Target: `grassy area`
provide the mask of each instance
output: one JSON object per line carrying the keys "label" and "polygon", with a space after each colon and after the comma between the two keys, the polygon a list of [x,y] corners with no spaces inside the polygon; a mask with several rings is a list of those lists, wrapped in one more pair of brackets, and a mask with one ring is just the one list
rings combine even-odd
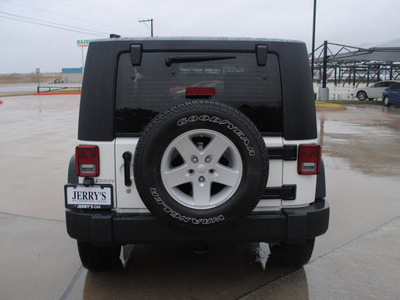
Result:
{"label": "grassy area", "polygon": [[316,107],[319,108],[340,108],[344,107],[342,105],[337,103],[333,103],[332,101],[315,101]]}
{"label": "grassy area", "polygon": [[77,93],[81,93],[81,90],[79,89],[62,89],[58,90],[54,90],[50,91],[42,92],[39,94],[60,94]]}
{"label": "grassy area", "polygon": [[332,105],[332,103],[325,101],[315,101],[315,104],[318,106],[327,106]]}
{"label": "grassy area", "polygon": [[333,101],[329,101],[328,103],[345,104],[363,105],[375,105],[382,106],[383,104],[384,103],[380,100],[368,101],[350,100],[331,100]]}

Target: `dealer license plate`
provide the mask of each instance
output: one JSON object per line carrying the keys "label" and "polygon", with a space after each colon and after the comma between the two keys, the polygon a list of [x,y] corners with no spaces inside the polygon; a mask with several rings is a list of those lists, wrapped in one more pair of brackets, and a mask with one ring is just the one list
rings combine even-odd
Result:
{"label": "dealer license plate", "polygon": [[112,185],[96,185],[92,186],[76,185],[65,185],[65,206],[68,208],[91,209],[108,209],[112,208]]}

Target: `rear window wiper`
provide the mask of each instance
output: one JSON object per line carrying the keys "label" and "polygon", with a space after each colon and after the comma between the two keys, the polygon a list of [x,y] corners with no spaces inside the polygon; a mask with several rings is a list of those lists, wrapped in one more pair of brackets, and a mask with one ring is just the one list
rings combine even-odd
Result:
{"label": "rear window wiper", "polygon": [[205,55],[197,55],[195,56],[176,56],[166,57],[165,62],[166,66],[170,67],[173,63],[180,63],[195,62],[199,62],[212,61],[219,60],[234,59],[237,57],[233,56],[225,56]]}

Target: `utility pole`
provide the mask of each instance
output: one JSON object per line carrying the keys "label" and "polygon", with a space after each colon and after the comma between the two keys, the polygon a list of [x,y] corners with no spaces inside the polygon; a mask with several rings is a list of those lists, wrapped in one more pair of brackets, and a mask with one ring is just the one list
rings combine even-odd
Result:
{"label": "utility pole", "polygon": [[322,83],[322,87],[319,88],[319,100],[324,101],[328,101],[329,99],[329,88],[327,88],[327,64],[328,58],[327,54],[328,50],[328,42],[326,41],[324,41],[324,49],[323,66]]}
{"label": "utility pole", "polygon": [[37,79],[38,81],[37,92],[39,95],[40,91],[40,68],[36,68]]}
{"label": "utility pole", "polygon": [[323,59],[323,73],[322,84],[322,88],[326,88],[327,86],[327,64],[328,42],[326,41],[324,41]]}
{"label": "utility pole", "polygon": [[312,48],[311,65],[311,71],[312,79],[314,82],[314,77],[313,79],[314,73],[314,62],[315,56],[314,58],[315,46],[315,38],[316,20],[316,10],[317,0],[314,0],[313,17],[313,25],[312,42]]}
{"label": "utility pole", "polygon": [[151,22],[151,37],[153,37],[153,24],[154,20],[152,19],[149,19],[145,20],[140,20],[138,21],[142,23]]}

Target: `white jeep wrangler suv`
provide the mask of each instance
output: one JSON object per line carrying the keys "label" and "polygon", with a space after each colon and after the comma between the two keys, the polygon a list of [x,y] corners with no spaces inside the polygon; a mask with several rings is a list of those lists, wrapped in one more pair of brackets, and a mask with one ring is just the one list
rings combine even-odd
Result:
{"label": "white jeep wrangler suv", "polygon": [[300,266],[308,262],[313,250],[315,238],[327,231],[329,220],[329,206],[326,200],[324,168],[318,143],[314,96],[306,47],[300,42],[260,39],[112,39],[91,42],[88,51],[81,96],[77,148],[71,159],[65,193],[66,221],[68,234],[76,240],[83,265],[90,270],[109,270],[119,264],[121,245],[144,243],[234,241],[270,243],[272,255],[279,263]]}

